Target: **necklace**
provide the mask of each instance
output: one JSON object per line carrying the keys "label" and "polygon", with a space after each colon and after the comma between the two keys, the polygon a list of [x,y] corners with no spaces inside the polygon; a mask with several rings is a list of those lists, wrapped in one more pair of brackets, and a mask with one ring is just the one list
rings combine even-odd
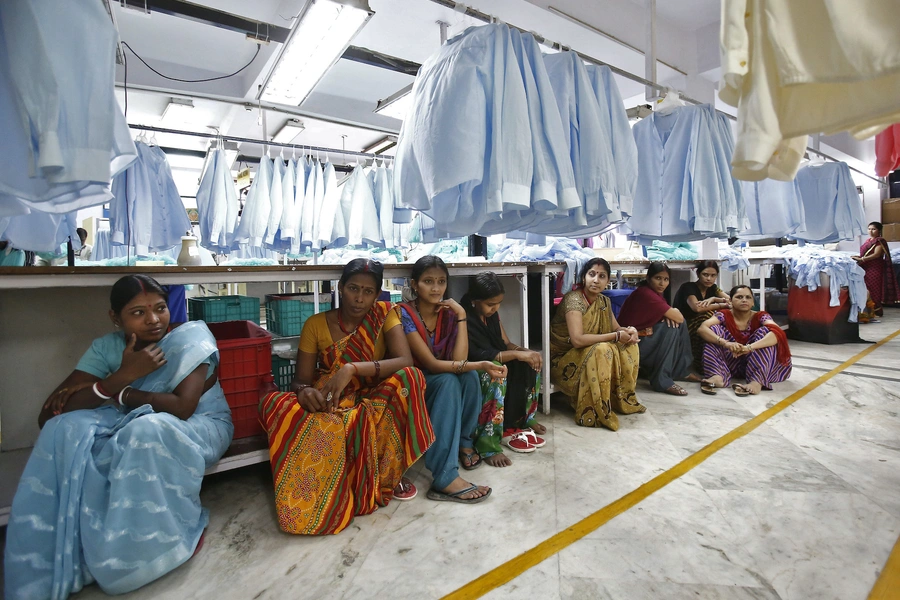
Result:
{"label": "necklace", "polygon": [[338,309],[338,325],[342,332],[346,335],[351,335],[357,331],[359,326],[351,331],[348,331],[344,326],[342,318],[342,314],[340,309]]}
{"label": "necklace", "polygon": [[591,306],[593,303],[593,301],[589,300],[583,290],[582,291],[582,295],[588,306]]}
{"label": "necklace", "polygon": [[[418,316],[427,332],[430,338],[435,335],[435,330],[429,329],[424,318],[420,312],[418,299],[416,299],[414,305]],[[436,323],[435,328],[436,330]]]}

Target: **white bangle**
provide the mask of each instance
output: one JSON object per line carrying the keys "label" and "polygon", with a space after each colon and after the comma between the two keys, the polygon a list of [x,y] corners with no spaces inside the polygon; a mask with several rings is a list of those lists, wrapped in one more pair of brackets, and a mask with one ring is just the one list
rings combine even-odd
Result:
{"label": "white bangle", "polygon": [[112,396],[108,396],[100,392],[99,387],[99,382],[95,382],[92,387],[93,393],[104,400],[109,400],[113,397]]}
{"label": "white bangle", "polygon": [[127,390],[131,389],[131,386],[126,386],[118,393],[117,398],[118,403],[121,407],[125,408],[126,406],[123,399],[126,391]]}

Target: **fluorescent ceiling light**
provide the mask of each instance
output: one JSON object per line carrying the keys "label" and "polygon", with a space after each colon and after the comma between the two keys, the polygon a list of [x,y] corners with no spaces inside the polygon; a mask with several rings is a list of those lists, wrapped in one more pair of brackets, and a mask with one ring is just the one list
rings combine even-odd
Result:
{"label": "fluorescent ceiling light", "polygon": [[402,120],[406,117],[412,105],[412,96],[411,92],[414,85],[410,84],[389,97],[378,102],[374,112],[382,115],[391,117]]}
{"label": "fluorescent ceiling light", "polygon": [[310,0],[292,31],[263,87],[261,100],[290,105],[301,105],[327,71],[341,56],[351,41],[373,14],[366,0]]}
{"label": "fluorescent ceiling light", "polygon": [[160,119],[161,123],[168,125],[183,125],[191,122],[193,113],[194,106],[192,100],[177,98],[172,98],[165,109]]}
{"label": "fluorescent ceiling light", "polygon": [[176,152],[167,152],[166,157],[167,161],[171,169],[176,170],[193,170],[198,171],[202,169],[205,161],[205,157],[191,154],[184,154]]}
{"label": "fluorescent ceiling light", "polygon": [[288,144],[292,142],[305,128],[304,124],[299,119],[288,119],[287,121],[271,140],[274,142]]}
{"label": "fluorescent ceiling light", "polygon": [[383,153],[397,144],[398,140],[398,136],[389,135],[376,142],[363,150],[364,153],[369,153],[378,155]]}

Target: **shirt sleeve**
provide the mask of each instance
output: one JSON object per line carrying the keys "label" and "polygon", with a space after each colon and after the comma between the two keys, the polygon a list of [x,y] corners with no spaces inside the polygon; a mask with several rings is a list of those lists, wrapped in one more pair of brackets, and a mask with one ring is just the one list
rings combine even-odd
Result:
{"label": "shirt sleeve", "polygon": [[570,293],[563,297],[562,305],[563,314],[574,311],[577,311],[583,314],[586,312],[588,307],[580,293]]}
{"label": "shirt sleeve", "polygon": [[307,319],[303,327],[298,344],[298,349],[302,352],[313,354],[317,354],[319,347],[319,341],[322,336],[323,328],[327,329],[327,322],[325,317],[325,313],[319,313]]}
{"label": "shirt sleeve", "polygon": [[75,370],[81,371],[95,376],[102,379],[109,375],[114,371],[106,357],[109,355],[108,346],[106,337],[102,337],[93,341],[91,345],[76,365]]}
{"label": "shirt sleeve", "polygon": [[394,307],[389,311],[384,324],[383,329],[384,332],[388,332],[397,326],[401,326],[401,319],[399,315],[400,307]]}
{"label": "shirt sleeve", "polygon": [[416,333],[417,331],[415,324],[405,308],[400,307],[401,322],[403,327],[404,334]]}

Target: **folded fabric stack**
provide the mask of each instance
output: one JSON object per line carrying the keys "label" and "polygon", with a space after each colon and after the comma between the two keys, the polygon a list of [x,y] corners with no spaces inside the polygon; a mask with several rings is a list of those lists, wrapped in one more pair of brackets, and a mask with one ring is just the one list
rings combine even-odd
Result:
{"label": "folded fabric stack", "polygon": [[687,261],[696,260],[699,255],[692,243],[686,242],[675,242],[673,243],[657,241],[653,242],[651,246],[647,248],[647,258],[652,261]]}
{"label": "folded fabric stack", "polygon": [[74,211],[107,202],[111,196],[108,182],[137,158],[137,153],[114,92],[115,60],[117,33],[102,3],[73,3],[60,0],[4,0],[0,5],[0,120],[4,125],[0,148],[0,238],[23,250],[54,251],[70,237],[76,250],[81,243],[74,229]]}
{"label": "folded fabric stack", "polygon": [[596,257],[595,253],[588,249],[584,249],[572,240],[564,238],[556,238],[548,237],[545,244],[539,245],[529,244],[521,240],[508,240],[500,246],[496,252],[491,255],[491,261],[498,262],[565,262],[567,266],[563,280],[563,290],[568,291],[574,288],[579,273],[586,262]]}

